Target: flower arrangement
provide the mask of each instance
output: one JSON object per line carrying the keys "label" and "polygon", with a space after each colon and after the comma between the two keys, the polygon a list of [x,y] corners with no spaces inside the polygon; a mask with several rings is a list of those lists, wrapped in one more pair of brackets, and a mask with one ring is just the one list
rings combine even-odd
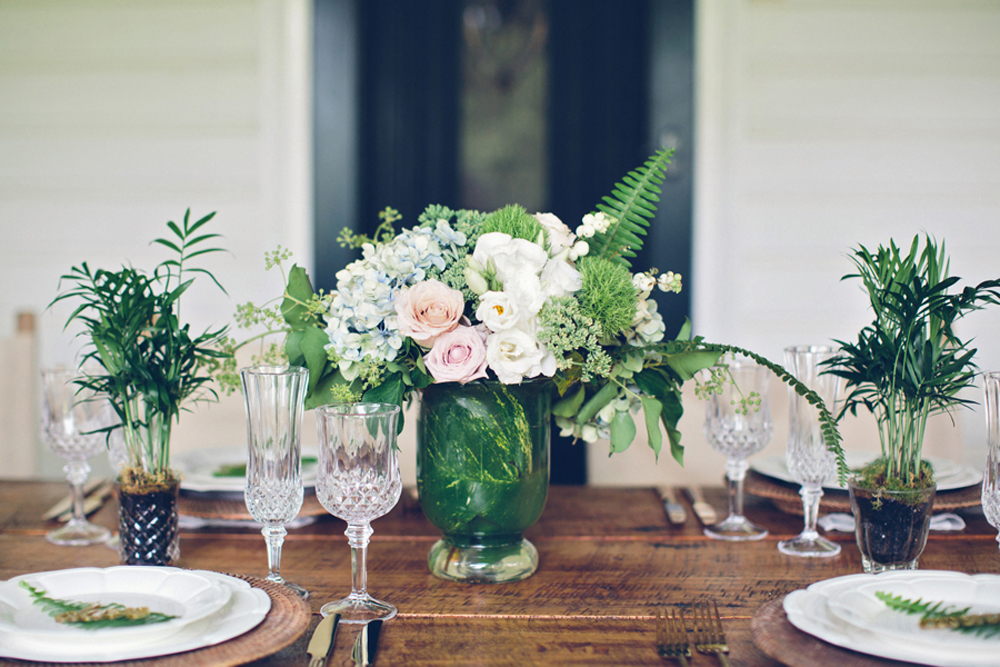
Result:
{"label": "flower arrangement", "polygon": [[[380,213],[381,223],[371,238],[344,230],[340,243],[362,250],[362,257],[336,274],[336,290],[316,294],[304,269],[294,265],[285,277],[286,289],[280,304],[269,308],[242,305],[237,318],[242,327],[263,323],[286,334],[284,350],[290,363],[309,367],[310,381],[307,408],[336,400],[366,400],[401,404],[414,392],[436,382],[470,383],[489,378],[508,384],[542,380],[551,382],[559,393],[552,410],[563,434],[591,442],[608,437],[612,453],[628,449],[637,431],[633,415],[641,411],[647,427],[649,445],[658,456],[665,430],[674,459],[684,460],[677,424],[683,411],[679,387],[702,371],[709,373],[698,393],[716,391],[726,371],[716,364],[725,352],[741,353],[765,364],[822,410],[828,445],[840,454],[838,433],[821,400],[780,367],[746,350],[692,338],[689,322],[670,340],[651,291],[680,292],[682,275],[651,269],[634,273],[631,264],[656,208],[657,194],[671,152],[662,150],[626,176],[573,230],[550,212],[532,215],[516,204],[488,213],[430,205],[419,217],[417,226],[395,232],[398,213],[390,208]],[[267,267],[280,266],[290,255],[281,249],[268,255]]]}

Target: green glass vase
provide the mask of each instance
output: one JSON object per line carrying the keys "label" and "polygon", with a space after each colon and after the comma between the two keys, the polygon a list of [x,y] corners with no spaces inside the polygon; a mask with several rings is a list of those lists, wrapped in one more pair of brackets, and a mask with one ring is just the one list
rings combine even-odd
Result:
{"label": "green glass vase", "polygon": [[422,391],[417,437],[417,471],[419,498],[427,519],[445,534],[431,549],[427,562],[433,574],[444,579],[472,583],[496,583],[516,581],[529,577],[538,567],[537,549],[522,535],[541,515],[548,492],[551,409],[551,382],[543,380],[508,386],[494,380],[477,380],[463,385],[456,383],[432,384]]}

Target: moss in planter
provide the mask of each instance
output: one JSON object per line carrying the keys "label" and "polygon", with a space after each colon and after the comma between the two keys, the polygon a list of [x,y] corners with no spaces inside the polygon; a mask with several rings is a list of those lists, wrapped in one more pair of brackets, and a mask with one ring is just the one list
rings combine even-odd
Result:
{"label": "moss in planter", "polygon": [[[856,485],[875,491],[877,496],[877,490],[900,491],[912,490],[916,492],[913,497],[913,502],[920,502],[920,491],[934,485],[933,468],[927,461],[921,461],[919,468],[919,475],[908,480],[902,480],[896,477],[887,476],[888,466],[887,461],[882,457],[865,466],[856,478]],[[896,498],[906,501],[907,496],[903,495]]]}

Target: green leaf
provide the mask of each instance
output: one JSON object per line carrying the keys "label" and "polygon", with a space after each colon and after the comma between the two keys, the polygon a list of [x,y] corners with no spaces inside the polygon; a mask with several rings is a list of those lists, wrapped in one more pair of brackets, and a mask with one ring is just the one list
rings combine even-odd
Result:
{"label": "green leaf", "polygon": [[303,330],[303,335],[299,342],[299,346],[310,374],[309,381],[309,392],[313,392],[320,379],[325,373],[325,368],[330,362],[325,347],[330,341],[325,331],[316,327],[310,327]]}
{"label": "green leaf", "polygon": [[618,386],[609,382],[602,387],[594,396],[583,405],[577,414],[576,419],[578,423],[583,424],[590,420],[594,415],[613,400],[618,395]]}
{"label": "green leaf", "polygon": [[678,375],[683,382],[692,379],[697,372],[715,365],[721,356],[722,352],[700,349],[692,349],[665,356],[667,363]]}
{"label": "green leaf", "polygon": [[644,419],[648,436],[648,443],[653,452],[657,461],[662,445],[662,434],[659,427],[662,404],[654,398],[643,396],[640,399],[643,407]]}
{"label": "green leaf", "polygon": [[296,329],[308,327],[312,324],[312,320],[307,317],[307,310],[304,304],[311,300],[314,294],[311,282],[305,269],[294,264],[290,271],[286,291],[286,295],[281,304],[280,310],[286,322],[292,327]]}
{"label": "green leaf", "polygon": [[617,411],[611,422],[610,429],[611,453],[616,453],[624,451],[628,449],[635,437],[636,433],[636,427],[633,419],[628,410]]}
{"label": "green leaf", "polygon": [[553,415],[566,418],[571,418],[577,415],[585,397],[585,386],[581,384],[577,392],[558,401],[553,405],[552,410]]}

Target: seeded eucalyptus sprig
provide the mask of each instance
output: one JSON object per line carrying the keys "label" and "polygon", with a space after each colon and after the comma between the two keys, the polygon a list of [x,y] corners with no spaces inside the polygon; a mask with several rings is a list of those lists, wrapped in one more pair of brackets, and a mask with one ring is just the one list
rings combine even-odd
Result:
{"label": "seeded eucalyptus sprig", "polygon": [[180,319],[180,300],[198,274],[206,275],[222,290],[221,286],[209,271],[188,263],[194,258],[223,251],[206,243],[220,236],[201,230],[214,216],[213,212],[192,223],[188,209],[181,224],[167,222],[172,235],[152,241],[177,254],[158,265],[151,274],[127,265],[115,271],[93,270],[84,262],[59,279],[72,285],[55,298],[50,305],[66,300],[80,302],[67,319],[67,325],[79,320],[86,329],[79,334],[90,338],[82,363],[92,362],[103,369],[78,383],[108,396],[122,424],[146,429],[150,436],[144,440],[133,437],[134,433],[125,429],[128,462],[122,478],[149,476],[160,482],[169,479],[169,433],[186,400],[213,400],[218,397],[210,385],[209,368],[228,355],[219,345],[225,340],[226,327],[194,335]]}
{"label": "seeded eucalyptus sprig", "polygon": [[58,623],[90,630],[146,625],[165,622],[178,617],[157,612],[151,612],[147,607],[135,608],[112,602],[105,604],[59,599],[48,597],[45,591],[35,588],[23,580],[18,584],[29,592],[34,604],[39,605],[43,611],[53,617]]}

